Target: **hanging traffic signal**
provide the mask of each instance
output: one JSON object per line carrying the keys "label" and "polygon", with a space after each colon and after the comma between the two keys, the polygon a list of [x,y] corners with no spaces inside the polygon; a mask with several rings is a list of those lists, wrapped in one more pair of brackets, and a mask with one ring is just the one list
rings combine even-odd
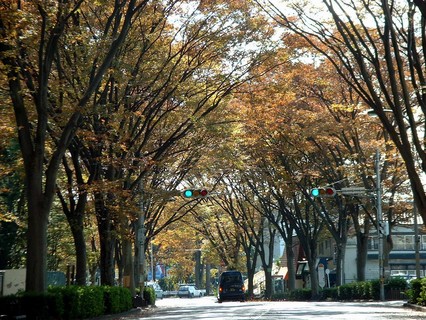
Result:
{"label": "hanging traffic signal", "polygon": [[186,198],[204,198],[208,196],[208,191],[205,189],[187,189],[182,192],[183,197]]}
{"label": "hanging traffic signal", "polygon": [[314,197],[332,197],[336,195],[336,191],[334,188],[330,187],[327,187],[323,188],[315,188],[311,190],[311,195]]}

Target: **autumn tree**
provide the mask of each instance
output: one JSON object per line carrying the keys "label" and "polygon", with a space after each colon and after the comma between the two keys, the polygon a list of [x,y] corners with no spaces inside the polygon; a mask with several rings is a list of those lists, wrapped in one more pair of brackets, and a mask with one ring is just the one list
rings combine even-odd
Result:
{"label": "autumn tree", "polygon": [[[93,94],[99,85],[131,28],[133,19],[141,13],[148,1],[138,1],[132,0],[127,3],[114,3],[115,8],[98,3],[90,4],[80,1],[64,3],[60,2],[39,3],[14,1],[2,3],[1,27],[2,32],[1,57],[3,71],[7,74],[12,106],[14,110],[25,170],[27,190],[28,218],[28,237],[26,290],[40,292],[45,290],[46,282],[46,234],[48,217],[55,193],[57,173],[63,157],[74,136],[77,129],[84,120],[84,113]],[[66,56],[61,55],[60,48],[75,48],[74,43],[84,39],[78,37],[84,33],[87,40],[94,45],[93,55],[85,63],[87,76],[70,86],[79,89],[70,91],[61,67],[66,60]],[[96,34],[89,34],[84,21],[85,14],[105,15],[109,22],[103,30],[91,30]],[[71,37],[73,32],[77,37]]]}
{"label": "autumn tree", "polygon": [[[423,1],[410,1],[406,3],[397,1],[350,2],[323,0],[315,12],[295,2],[289,4],[290,11],[279,9],[268,0],[265,7],[281,25],[302,37],[326,59],[331,63],[347,85],[359,95],[365,104],[377,114],[385,130],[401,155],[410,181],[413,198],[422,217],[426,222],[426,196],[421,177],[425,170],[426,157],[424,141],[424,127],[425,93],[424,89],[425,79],[424,68],[420,68],[424,63],[424,48],[425,5]],[[324,19],[318,20],[318,12],[322,12]]]}
{"label": "autumn tree", "polygon": [[[124,199],[137,199],[144,204],[143,217],[146,231],[157,221],[149,217],[152,199],[161,194],[161,189],[173,190],[179,181],[172,176],[182,177],[187,169],[199,156],[186,157],[186,152],[195,146],[178,143],[184,139],[195,140],[204,125],[209,125],[209,115],[223,106],[233,89],[245,81],[248,70],[262,61],[263,50],[250,52],[240,44],[257,41],[262,33],[247,34],[253,30],[245,28],[250,19],[244,14],[249,8],[242,4],[239,8],[216,5],[218,10],[210,11],[200,7],[183,15],[177,27],[166,21],[173,13],[169,7],[161,11],[158,6],[148,7],[155,18],[148,27],[141,23],[123,47],[123,58],[100,89],[97,102],[104,113],[94,114],[86,130],[94,134],[86,138],[81,134],[81,139],[85,144],[81,156],[88,157],[85,163],[90,163],[93,177],[99,227],[103,255],[101,262],[102,277],[104,284],[113,282],[113,250],[115,222],[120,220],[114,210],[120,202],[129,203],[118,198],[118,193],[104,188],[105,184],[122,190]],[[160,183],[151,179],[167,172],[171,175]],[[133,223],[139,218],[129,213],[129,222]],[[122,69],[131,66],[128,78]],[[238,22],[240,28],[231,27],[232,22]],[[250,56],[249,60],[240,58]],[[163,170],[167,167],[175,170]],[[107,168],[104,172],[98,168]]]}

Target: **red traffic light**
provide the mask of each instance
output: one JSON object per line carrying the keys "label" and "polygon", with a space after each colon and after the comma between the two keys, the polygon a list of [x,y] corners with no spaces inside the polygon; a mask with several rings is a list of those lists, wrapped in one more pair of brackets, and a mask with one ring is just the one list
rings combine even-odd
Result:
{"label": "red traffic light", "polygon": [[325,194],[326,196],[330,196],[330,197],[335,195],[336,194],[336,190],[333,188],[325,188]]}

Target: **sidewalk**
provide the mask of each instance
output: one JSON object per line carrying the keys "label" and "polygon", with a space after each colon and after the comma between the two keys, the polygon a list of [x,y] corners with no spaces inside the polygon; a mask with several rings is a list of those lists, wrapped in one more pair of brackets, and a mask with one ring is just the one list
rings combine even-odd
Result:
{"label": "sidewalk", "polygon": [[147,306],[149,307],[139,308],[135,308],[128,311],[122,313],[109,315],[105,315],[93,318],[87,319],[85,320],[127,320],[144,318],[146,315],[151,313],[155,311],[156,306]]}

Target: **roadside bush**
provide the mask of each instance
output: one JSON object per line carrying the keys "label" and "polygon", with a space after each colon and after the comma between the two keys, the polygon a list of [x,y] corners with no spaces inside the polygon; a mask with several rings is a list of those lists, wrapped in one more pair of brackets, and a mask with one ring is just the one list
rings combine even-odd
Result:
{"label": "roadside bush", "polygon": [[353,299],[353,291],[354,285],[351,283],[347,284],[345,284],[338,287],[338,299],[341,300],[349,300]]}
{"label": "roadside bush", "polygon": [[324,288],[321,293],[322,293],[322,295],[321,299],[324,300],[338,300],[338,289],[337,287],[334,287],[330,288]]}
{"label": "roadside bush", "polygon": [[406,292],[406,295],[408,299],[408,303],[415,304],[419,303],[418,299],[419,299],[422,287],[422,279],[412,279],[409,284],[409,288]]}
{"label": "roadside bush", "polygon": [[338,287],[338,300],[368,300],[373,298],[374,292],[374,287],[375,285],[373,281],[364,281],[360,282],[354,282],[342,285]]}
{"label": "roadside bush", "polygon": [[400,277],[396,277],[396,278],[389,278],[385,284],[385,289],[391,288],[394,289],[399,289],[403,290],[407,289],[407,282],[405,278]]}
{"label": "roadside bush", "polygon": [[62,303],[63,307],[61,315],[63,319],[76,319],[80,316],[81,312],[81,300],[79,295],[78,286],[67,286],[65,287],[61,287],[49,288],[48,291],[56,294],[62,296]]}
{"label": "roadside bush", "polygon": [[153,288],[149,287],[144,287],[143,296],[144,300],[150,305],[155,305],[155,301],[156,297],[155,294],[155,290]]}
{"label": "roadside bush", "polygon": [[132,305],[132,299],[130,291],[124,288],[120,287],[111,287],[105,286],[103,290],[105,305],[105,313],[112,314],[122,312],[131,309]]}
{"label": "roadside bush", "polygon": [[417,300],[416,304],[424,306],[426,306],[426,278],[422,278],[424,279],[421,279],[420,284],[421,285],[419,295],[417,298]]}
{"label": "roadside bush", "polygon": [[36,293],[24,293],[22,296],[22,303],[24,308],[24,313],[28,319],[43,319],[56,318],[60,316],[63,309],[61,308],[62,302],[61,296],[57,297],[51,293],[44,294]]}
{"label": "roadside bush", "polygon": [[371,281],[372,291],[372,299],[375,300],[380,300],[380,280],[378,279]]}
{"label": "roadside bush", "polygon": [[107,288],[95,286],[88,287],[77,287],[79,296],[80,313],[79,317],[84,318],[82,319],[89,318],[99,316],[105,314],[105,310],[108,314],[110,310],[106,310],[105,305],[104,293]]}
{"label": "roadside bush", "polygon": [[21,293],[4,297],[0,297],[0,306],[1,314],[6,315],[8,319],[14,319],[18,316],[24,315],[29,319],[53,319],[57,320],[62,319],[86,319],[100,316],[106,313],[112,314],[128,310],[132,308],[132,298],[130,292],[127,288],[117,287],[106,287],[92,286],[88,287],[74,286],[69,286],[65,287],[55,287],[49,288],[47,294]]}
{"label": "roadside bush", "polygon": [[[287,294],[285,293],[275,293],[274,295],[273,293],[271,300],[274,301],[279,301],[286,300],[287,298]],[[250,299],[249,298],[247,293],[246,296],[246,300]]]}
{"label": "roadside bush", "polygon": [[298,289],[288,292],[287,297],[288,300],[295,301],[307,301],[311,300],[312,296],[312,290],[310,289]]}

